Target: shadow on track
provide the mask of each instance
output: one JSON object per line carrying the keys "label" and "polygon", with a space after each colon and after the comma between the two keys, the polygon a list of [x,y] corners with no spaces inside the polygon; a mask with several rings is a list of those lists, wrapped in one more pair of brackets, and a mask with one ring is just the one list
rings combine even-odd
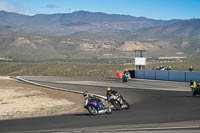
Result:
{"label": "shadow on track", "polygon": [[194,96],[184,95],[182,96],[177,96],[175,97],[182,98],[188,98],[193,99],[196,98],[194,99],[200,98],[200,96]]}

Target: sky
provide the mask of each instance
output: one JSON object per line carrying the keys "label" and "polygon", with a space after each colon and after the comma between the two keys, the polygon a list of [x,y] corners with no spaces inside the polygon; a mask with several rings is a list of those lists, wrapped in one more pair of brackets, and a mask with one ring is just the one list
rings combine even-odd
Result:
{"label": "sky", "polygon": [[15,12],[27,15],[43,14],[66,13],[70,13],[76,11],[84,10],[85,11],[98,12],[102,12],[110,14],[118,14],[129,15],[139,17],[145,17],[155,19],[162,19],[166,20],[175,19],[185,19],[200,18],[200,0],[0,0],[0,10],[4,10],[10,12]]}

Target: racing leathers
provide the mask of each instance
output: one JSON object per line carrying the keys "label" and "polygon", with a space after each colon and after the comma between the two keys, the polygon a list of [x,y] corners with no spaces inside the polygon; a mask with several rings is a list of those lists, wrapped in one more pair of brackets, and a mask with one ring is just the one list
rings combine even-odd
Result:
{"label": "racing leathers", "polygon": [[196,81],[190,81],[190,88],[198,88],[199,90],[200,86],[197,82],[196,84]]}
{"label": "racing leathers", "polygon": [[108,92],[107,90],[106,97],[107,95],[107,100],[109,100],[109,99],[112,95],[116,96],[117,100],[120,96],[120,103],[122,106],[123,102],[123,97],[119,94],[118,93],[118,92],[112,89],[111,88]]}
{"label": "racing leathers", "polygon": [[118,96],[118,92],[112,89],[113,90],[107,91],[106,95],[107,97],[107,101],[109,98],[109,97],[113,96],[111,95]]}
{"label": "racing leathers", "polygon": [[191,81],[190,84],[190,88],[196,88],[197,87],[197,83],[195,81]]}
{"label": "racing leathers", "polygon": [[99,98],[92,94],[88,94],[87,96],[84,96],[84,107],[88,106],[87,105],[87,101],[90,100],[88,101],[92,100],[95,100],[100,103],[101,106],[104,107],[104,103],[103,99]]}

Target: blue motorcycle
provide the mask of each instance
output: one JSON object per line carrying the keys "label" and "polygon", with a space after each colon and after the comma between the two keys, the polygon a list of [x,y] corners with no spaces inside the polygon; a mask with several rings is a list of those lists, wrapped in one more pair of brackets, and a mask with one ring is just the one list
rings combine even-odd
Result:
{"label": "blue motorcycle", "polygon": [[102,114],[107,113],[105,114],[110,114],[112,112],[111,108],[105,105],[102,105],[94,99],[90,100],[86,100],[85,103],[84,108],[86,108],[90,114],[95,115]]}

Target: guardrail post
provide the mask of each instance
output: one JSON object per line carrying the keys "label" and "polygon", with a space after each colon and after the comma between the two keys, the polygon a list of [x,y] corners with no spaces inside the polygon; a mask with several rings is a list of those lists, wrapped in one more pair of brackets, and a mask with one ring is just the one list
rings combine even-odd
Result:
{"label": "guardrail post", "polygon": [[168,72],[168,82],[169,80],[169,70]]}
{"label": "guardrail post", "polygon": [[185,78],[184,76],[184,82],[186,82],[186,73],[185,71],[184,74]]}

